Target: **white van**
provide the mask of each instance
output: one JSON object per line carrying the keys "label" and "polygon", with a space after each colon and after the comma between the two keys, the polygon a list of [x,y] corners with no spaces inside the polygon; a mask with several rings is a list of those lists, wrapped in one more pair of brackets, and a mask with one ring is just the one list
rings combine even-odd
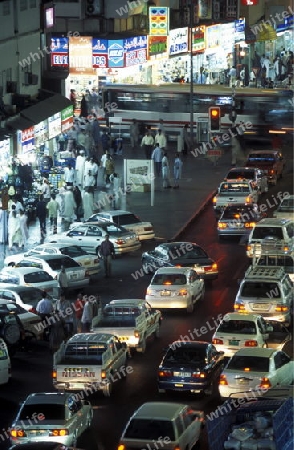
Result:
{"label": "white van", "polygon": [[0,338],[0,385],[5,384],[8,382],[11,375],[11,367],[10,358],[8,353],[8,349],[6,345],[6,344],[2,338]]}

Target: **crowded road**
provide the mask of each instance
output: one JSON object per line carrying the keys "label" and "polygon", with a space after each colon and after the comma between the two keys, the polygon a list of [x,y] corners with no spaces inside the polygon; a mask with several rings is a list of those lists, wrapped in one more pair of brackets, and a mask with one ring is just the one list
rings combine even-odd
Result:
{"label": "crowded road", "polygon": [[[245,247],[236,239],[218,242],[215,217],[212,207],[207,207],[195,222],[191,224],[181,237],[181,240],[195,242],[201,245],[213,259],[217,261],[219,268],[219,278],[206,286],[206,292],[204,302],[197,304],[194,313],[190,315],[178,312],[164,314],[161,329],[161,337],[157,340],[152,339],[148,342],[146,354],[137,354],[127,361],[132,370],[125,381],[116,381],[111,398],[105,398],[99,393],[89,398],[94,408],[94,417],[91,428],[79,439],[78,446],[86,450],[115,450],[121,433],[129,417],[137,407],[146,401],[171,400],[191,404],[196,409],[204,410],[206,414],[215,409],[220,402],[218,397],[201,397],[196,395],[178,394],[159,396],[156,385],[156,376],[163,349],[174,340],[181,339],[188,334],[196,340],[210,340],[216,324],[224,313],[232,311],[239,280],[243,277],[248,261],[245,254]],[[0,448],[8,448],[8,442],[3,437],[17,411],[19,402],[32,392],[48,392],[53,391],[51,375],[52,369],[52,358],[46,343],[39,343],[30,353],[17,353],[12,362],[12,379],[8,385],[0,387],[0,397],[1,403],[0,416],[1,430]],[[100,295],[103,303],[116,298],[144,298],[145,292],[150,280],[150,276],[140,276],[137,271],[141,268],[141,250],[133,254],[117,258],[113,263],[113,278],[105,279],[100,274],[96,283],[91,285],[87,292]],[[259,203],[265,203],[270,211],[275,208],[274,195],[280,191],[292,193],[292,173],[287,173],[277,186],[270,188],[268,194],[262,196]],[[144,243],[142,251],[154,248],[154,243]],[[202,449],[208,448],[204,442]]]}

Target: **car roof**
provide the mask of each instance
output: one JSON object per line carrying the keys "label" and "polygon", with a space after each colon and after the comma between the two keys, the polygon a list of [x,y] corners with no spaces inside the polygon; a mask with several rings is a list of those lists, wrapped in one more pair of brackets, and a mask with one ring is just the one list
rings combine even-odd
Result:
{"label": "car roof", "polygon": [[271,348],[252,348],[246,347],[248,348],[242,348],[238,350],[235,354],[235,356],[258,357],[264,357],[269,358],[278,350]]}
{"label": "car roof", "polygon": [[282,226],[290,224],[288,223],[293,223],[293,219],[277,218],[263,218],[256,226],[256,227],[260,227],[265,225],[276,226]]}
{"label": "car roof", "polygon": [[177,403],[165,402],[147,402],[142,405],[134,414],[133,418],[140,418],[144,419],[144,418],[148,419],[152,418],[155,419],[172,420],[177,417],[180,412],[188,406],[186,405]]}
{"label": "car roof", "polygon": [[178,348],[185,347],[196,348],[200,349],[201,348],[205,348],[205,349],[210,345],[212,345],[212,343],[204,341],[192,341],[194,340],[187,341],[180,340],[178,341],[174,341],[171,345],[170,343],[169,348],[173,349]]}
{"label": "car roof", "polygon": [[238,320],[242,321],[243,320],[250,321],[254,321],[261,317],[260,315],[256,314],[245,313],[229,312],[231,313],[226,313],[222,320],[222,321],[233,320]]}
{"label": "car roof", "polygon": [[118,225],[113,222],[109,221],[104,221],[103,220],[99,221],[85,222],[81,224],[76,226],[76,227],[72,227],[69,231],[73,230],[77,227],[81,226],[87,226],[91,225],[96,226],[101,226],[105,227],[107,225],[112,225],[118,227],[116,226]]}
{"label": "car roof", "polygon": [[72,258],[66,255],[58,255],[60,254],[54,255],[43,254],[41,255],[30,255],[26,257],[25,258],[25,259],[34,260],[42,260],[46,261],[51,260],[63,260],[67,259],[72,260]]}
{"label": "car roof", "polygon": [[71,337],[67,342],[67,344],[72,343],[84,343],[89,342],[93,343],[93,342],[97,343],[106,344],[113,336],[112,334],[104,333],[78,333]]}
{"label": "car roof", "polygon": [[161,267],[163,268],[159,268],[156,272],[155,275],[158,274],[186,274],[192,270],[194,270],[189,267]]}
{"label": "car roof", "polygon": [[29,273],[40,272],[45,272],[46,274],[48,273],[43,270],[38,268],[26,267],[15,267],[11,268],[9,267],[5,267],[1,270],[0,274],[0,276],[2,272],[3,274],[7,273],[11,274],[16,273],[18,273],[22,275]]}
{"label": "car roof", "polygon": [[72,396],[72,394],[68,393],[52,392],[54,393],[33,393],[29,395],[25,401],[26,406],[27,405],[34,404],[44,404],[42,403],[51,404],[59,404],[63,405],[66,401],[68,398]]}
{"label": "car roof", "polygon": [[240,171],[244,172],[249,171],[260,170],[260,169],[252,167],[233,167],[229,170],[228,174],[230,172]]}
{"label": "car roof", "polygon": [[176,242],[168,242],[159,244],[158,247],[162,246],[166,247],[170,247],[183,246],[191,245],[194,246],[199,247],[201,246],[197,244],[192,242],[178,241]]}

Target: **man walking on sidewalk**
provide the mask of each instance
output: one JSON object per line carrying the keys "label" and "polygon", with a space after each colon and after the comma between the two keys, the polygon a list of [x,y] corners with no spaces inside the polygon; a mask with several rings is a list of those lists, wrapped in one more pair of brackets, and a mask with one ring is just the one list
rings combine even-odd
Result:
{"label": "man walking on sidewalk", "polygon": [[157,142],[155,149],[153,151],[151,158],[154,161],[155,169],[156,176],[159,177],[161,176],[161,167],[162,163],[163,153]]}
{"label": "man walking on sidewalk", "polygon": [[113,243],[109,240],[109,236],[107,233],[105,236],[105,240],[101,243],[100,250],[100,254],[102,257],[104,262],[105,278],[109,278],[111,275],[111,261],[115,256],[115,251]]}
{"label": "man walking on sidewalk", "polygon": [[144,149],[145,153],[146,159],[150,160],[151,159],[151,155],[154,144],[154,139],[152,135],[150,130],[145,131],[145,135],[142,139],[141,143],[141,147]]}

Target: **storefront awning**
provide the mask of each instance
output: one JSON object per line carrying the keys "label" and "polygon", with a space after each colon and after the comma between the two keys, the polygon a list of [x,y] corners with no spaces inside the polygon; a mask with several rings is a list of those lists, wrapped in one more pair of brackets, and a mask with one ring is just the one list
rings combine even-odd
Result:
{"label": "storefront awning", "polygon": [[277,34],[275,30],[271,25],[264,23],[262,27],[262,30],[258,33],[257,37],[257,41],[267,41],[276,40],[277,38]]}
{"label": "storefront awning", "polygon": [[21,130],[22,131],[26,129],[28,129],[35,125],[35,123],[28,119],[20,116],[8,122],[7,123],[7,127],[9,127],[9,129],[17,130]]}
{"label": "storefront awning", "polygon": [[72,104],[69,99],[58,94],[56,94],[44,100],[33,106],[29,107],[19,113],[25,119],[32,121],[34,126],[35,125],[61,111],[67,107]]}

